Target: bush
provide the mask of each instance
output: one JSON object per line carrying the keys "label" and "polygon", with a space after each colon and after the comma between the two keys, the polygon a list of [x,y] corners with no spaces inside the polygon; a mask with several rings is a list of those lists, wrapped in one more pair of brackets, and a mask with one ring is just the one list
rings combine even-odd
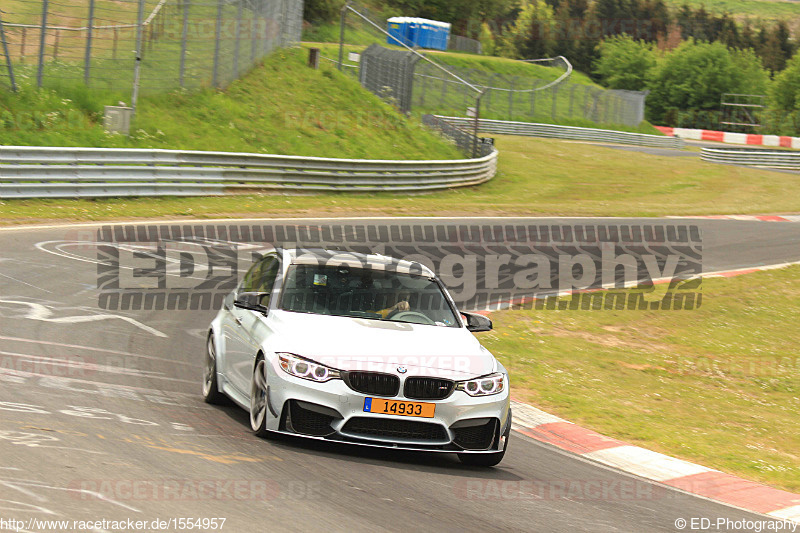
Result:
{"label": "bush", "polygon": [[665,56],[653,68],[647,85],[651,92],[647,100],[648,119],[655,123],[664,123],[666,109],[672,108],[683,110],[718,110],[723,93],[765,94],[768,80],[768,76],[752,51],[732,51],[721,43],[696,42],[690,39]]}
{"label": "bush", "polygon": [[630,36],[625,34],[604,40],[599,47],[600,56],[596,64],[595,72],[599,77],[602,84],[612,89],[617,89],[639,91],[645,90],[649,73],[656,64],[656,55],[652,45],[641,41],[636,41]]}

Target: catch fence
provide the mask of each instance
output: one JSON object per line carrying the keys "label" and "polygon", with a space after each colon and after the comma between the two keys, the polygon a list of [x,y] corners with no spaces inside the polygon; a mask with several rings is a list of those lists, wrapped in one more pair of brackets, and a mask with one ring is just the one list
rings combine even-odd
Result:
{"label": "catch fence", "polygon": [[7,89],[26,82],[40,87],[77,83],[114,91],[131,89],[137,76],[142,91],[169,90],[180,87],[193,88],[206,86],[223,87],[246,71],[273,49],[299,42],[302,25],[303,0],[77,0],[4,0],[0,14],[0,81]]}

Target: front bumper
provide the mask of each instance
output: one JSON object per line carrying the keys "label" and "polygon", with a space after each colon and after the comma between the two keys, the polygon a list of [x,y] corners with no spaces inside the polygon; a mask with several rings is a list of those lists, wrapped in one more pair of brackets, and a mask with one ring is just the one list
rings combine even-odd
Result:
{"label": "front bumper", "polygon": [[278,369],[268,375],[268,405],[272,415],[267,424],[267,429],[276,432],[318,439],[331,440],[375,447],[387,447],[395,449],[469,453],[494,453],[503,449],[503,437],[510,422],[509,416],[510,398],[508,389],[499,394],[483,397],[472,397],[461,391],[454,391],[446,398],[439,400],[419,400],[404,398],[402,383],[398,395],[388,399],[432,403],[436,405],[433,419],[364,412],[365,399],[369,397],[387,397],[364,394],[351,389],[341,378],[320,383],[294,377]]}

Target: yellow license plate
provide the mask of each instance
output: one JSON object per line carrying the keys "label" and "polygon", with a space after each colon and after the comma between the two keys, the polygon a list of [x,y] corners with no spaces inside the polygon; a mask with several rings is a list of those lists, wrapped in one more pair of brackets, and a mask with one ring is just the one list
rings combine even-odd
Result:
{"label": "yellow license plate", "polygon": [[406,416],[430,418],[434,417],[435,404],[430,403],[390,400],[369,397],[365,399],[364,408],[364,412],[368,412],[382,414]]}

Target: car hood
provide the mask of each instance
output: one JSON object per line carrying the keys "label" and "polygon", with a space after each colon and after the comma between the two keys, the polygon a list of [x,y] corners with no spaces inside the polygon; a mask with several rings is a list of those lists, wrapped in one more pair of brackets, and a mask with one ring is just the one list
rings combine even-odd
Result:
{"label": "car hood", "polygon": [[406,376],[433,376],[459,380],[485,375],[495,371],[495,360],[491,353],[483,347],[473,335],[464,328],[446,327],[345,317],[299,313],[284,311],[271,311],[266,320],[273,333],[266,349],[275,352],[289,352],[341,370],[398,373],[398,367],[404,367]]}

